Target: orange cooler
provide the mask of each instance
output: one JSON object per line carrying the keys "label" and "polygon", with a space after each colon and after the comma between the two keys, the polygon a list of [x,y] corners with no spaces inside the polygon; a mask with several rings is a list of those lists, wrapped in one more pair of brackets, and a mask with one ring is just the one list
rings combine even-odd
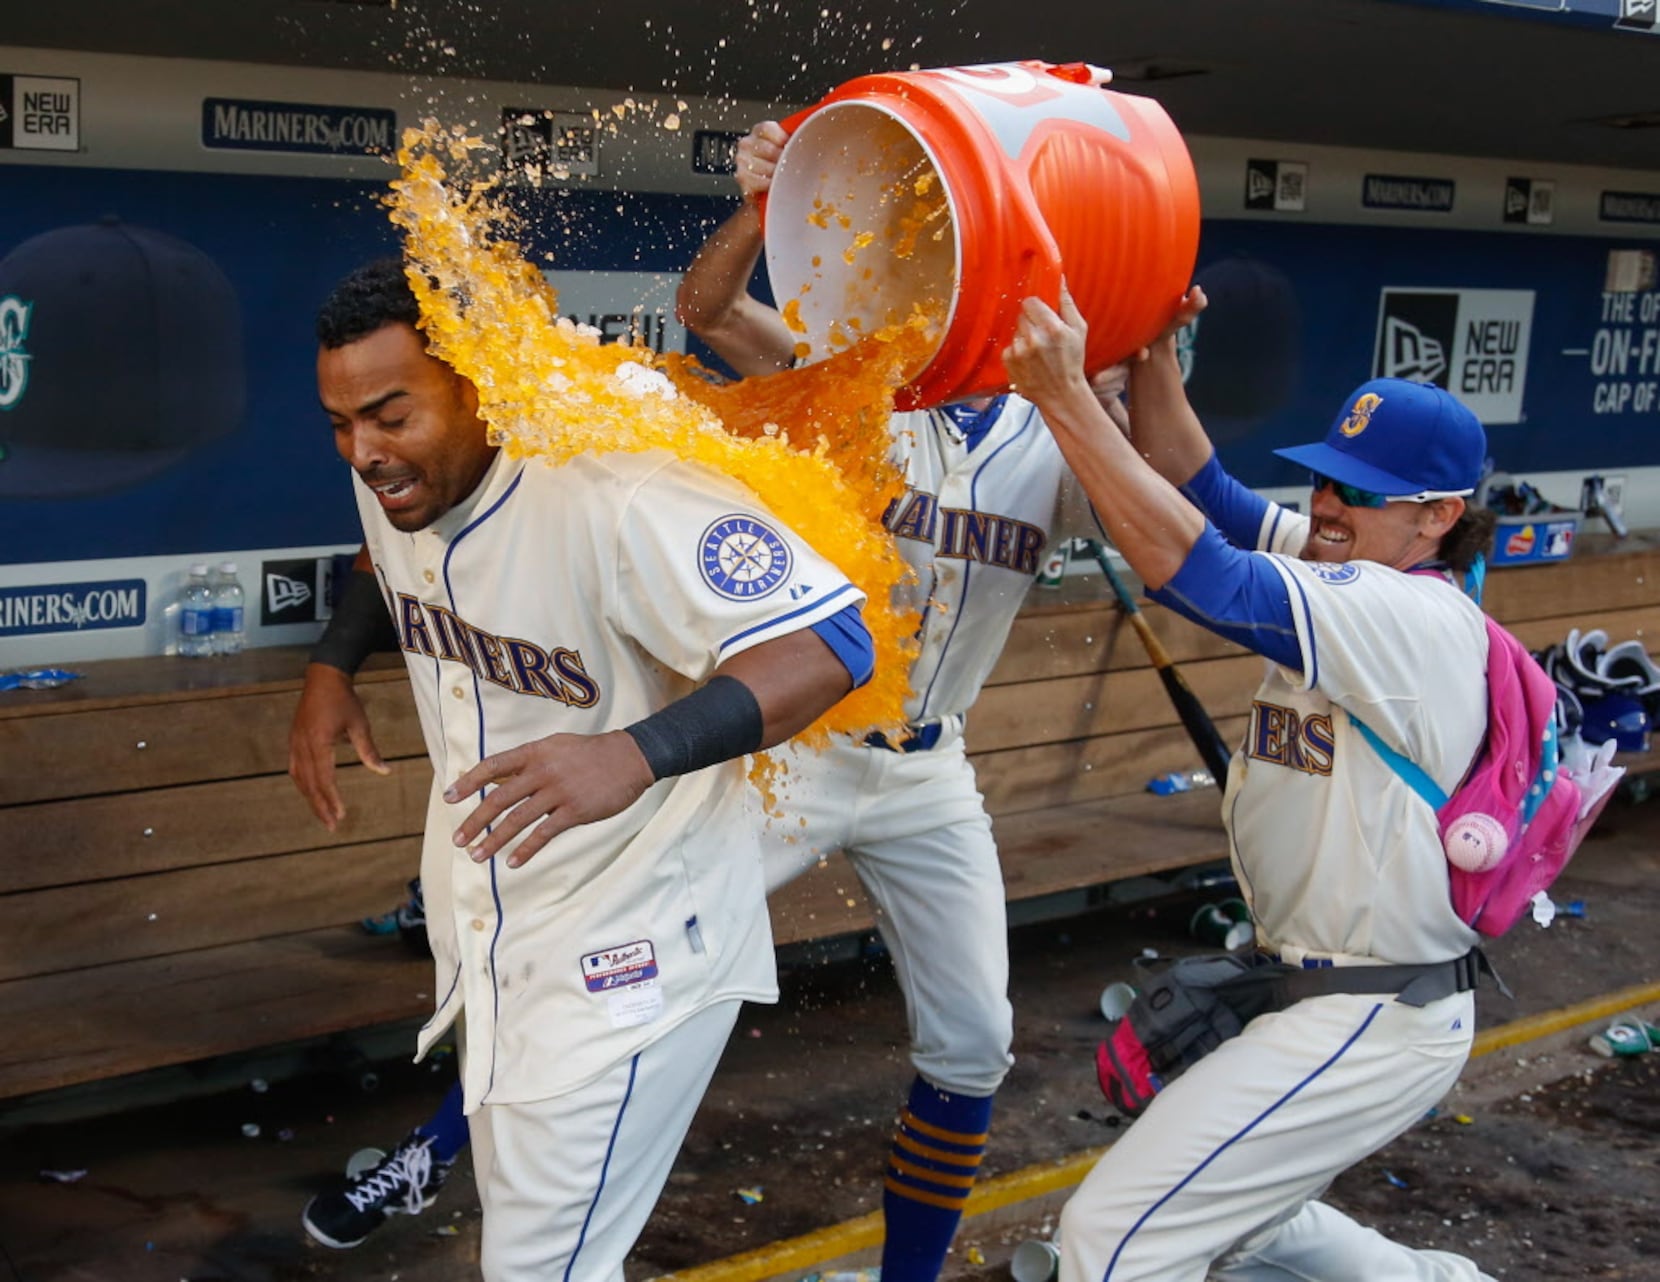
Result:
{"label": "orange cooler", "polygon": [[792,120],[765,209],[766,255],[775,297],[814,361],[922,305],[944,315],[940,342],[897,399],[901,408],[924,407],[1007,389],[1001,354],[1014,334],[1023,298],[1034,294],[1055,305],[1062,274],[1090,327],[1086,364],[1091,373],[1123,358],[1161,333],[1191,279],[1200,228],[1199,191],[1192,161],[1176,128],[1157,102],[1103,88],[1109,73],[1087,65],[1022,62],[870,75],[850,81]]}

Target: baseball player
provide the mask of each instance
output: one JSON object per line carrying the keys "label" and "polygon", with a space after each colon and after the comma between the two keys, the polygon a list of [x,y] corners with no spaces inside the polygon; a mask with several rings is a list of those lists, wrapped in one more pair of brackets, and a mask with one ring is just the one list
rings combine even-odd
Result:
{"label": "baseball player", "polygon": [[[993,666],[1047,549],[1061,539],[1099,531],[1037,409],[1016,395],[893,416],[892,455],[905,469],[906,489],[884,518],[916,576],[913,605],[923,606],[919,653],[911,671],[905,735],[839,741],[820,752],[792,752],[781,802],[791,821],[768,826],[764,850],[769,893],[842,849],[880,911],[878,921],[906,1002],[916,1076],[900,1118],[884,1180],[882,1282],[932,1282],[938,1275],[984,1152],[994,1096],[1012,1063],[1004,887],[991,828],[963,743],[964,718]],[[776,122],[761,122],[738,144],[737,175],[744,202],[703,246],[679,288],[679,318],[745,377],[775,372],[791,364],[794,338],[778,313],[745,292],[763,242],[756,198],[768,188],[785,136]]]}
{"label": "baseball player", "polygon": [[[492,1282],[554,1278],[621,1282],[623,1260],[653,1205],[743,1000],[776,1000],[773,953],[740,758],[800,731],[869,673],[873,655],[854,587],[734,482],[660,452],[577,457],[560,466],[513,457],[489,444],[473,386],[427,352],[401,263],[389,259],[359,270],[336,287],[319,316],[318,388],[341,454],[352,467],[368,554],[404,651],[435,777],[421,862],[428,931],[437,971],[436,1011],[419,1038],[422,1053],[455,1023],[484,1221],[482,1269]],[[312,664],[306,681],[350,681],[339,669]]]}
{"label": "baseball player", "polygon": [[[1481,611],[1451,580],[1472,566],[1492,524],[1465,506],[1480,479],[1487,446],[1479,420],[1443,389],[1383,378],[1362,386],[1344,405],[1322,443],[1278,451],[1315,472],[1308,517],[1259,499],[1223,472],[1184,396],[1173,340],[1161,341],[1130,376],[1134,445],[1102,415],[1083,375],[1085,323],[1063,292],[1059,314],[1032,298],[1004,361],[1018,387],[1037,402],[1123,553],[1158,600],[1269,660],[1223,800],[1233,863],[1266,950],[1311,969],[1333,968],[1331,990],[1260,1017],[1164,1089],[1087,1178],[1061,1215],[1061,1282],[1298,1278],[1473,1280],[1485,1276],[1466,1258],[1395,1244],[1316,1199],[1338,1173],[1402,1133],[1448,1091],[1467,1059],[1474,1029],[1474,931],[1454,913],[1436,817],[1351,725],[1356,715],[1450,792],[1476,755],[1486,729],[1486,634]],[[1343,990],[1343,971],[1383,962],[1436,978],[1436,991],[1377,995]],[[1195,317],[1205,301],[1193,290],[1180,319]]]}

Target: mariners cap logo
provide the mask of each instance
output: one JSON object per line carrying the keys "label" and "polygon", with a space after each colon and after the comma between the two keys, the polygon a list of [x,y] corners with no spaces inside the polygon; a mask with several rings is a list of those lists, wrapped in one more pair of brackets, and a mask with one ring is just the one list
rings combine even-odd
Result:
{"label": "mariners cap logo", "polygon": [[765,596],[778,588],[789,575],[793,558],[790,549],[775,531],[764,523],[748,515],[734,514],[721,518],[705,531],[700,544],[700,566],[704,579],[717,594],[733,600],[754,600]]}
{"label": "mariners cap logo", "polygon": [[1383,398],[1375,393],[1365,393],[1356,399],[1348,414],[1339,426],[1339,430],[1344,437],[1356,437],[1365,430],[1374,414],[1382,403]]}
{"label": "mariners cap logo", "polygon": [[28,384],[30,355],[23,349],[29,330],[32,306],[13,296],[0,297],[0,410],[9,410],[20,402]]}

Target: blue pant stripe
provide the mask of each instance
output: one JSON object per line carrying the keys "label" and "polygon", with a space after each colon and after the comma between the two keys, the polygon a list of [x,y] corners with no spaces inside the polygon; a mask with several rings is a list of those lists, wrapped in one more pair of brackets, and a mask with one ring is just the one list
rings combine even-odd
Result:
{"label": "blue pant stripe", "polygon": [[1160,1209],[1179,1193],[1225,1151],[1252,1131],[1268,1117],[1299,1094],[1305,1087],[1333,1065],[1358,1041],[1383,1007],[1380,1003],[1373,1006],[1363,1022],[1345,1041],[1334,1054],[1234,1135],[1220,1145],[1188,1174],[1144,1212],[1125,1235],[1116,1248],[1103,1276],[1103,1282],[1110,1282],[1120,1256],[1139,1229]]}

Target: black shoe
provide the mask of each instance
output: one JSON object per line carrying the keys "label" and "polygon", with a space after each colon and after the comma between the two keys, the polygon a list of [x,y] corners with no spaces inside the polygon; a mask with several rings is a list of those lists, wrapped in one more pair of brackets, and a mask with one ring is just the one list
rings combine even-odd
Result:
{"label": "black shoe", "polygon": [[431,1156],[432,1139],[413,1133],[379,1164],[338,1188],[310,1199],[302,1214],[302,1224],[310,1236],[324,1246],[343,1249],[358,1246],[392,1214],[415,1215],[432,1206],[454,1163],[436,1163]]}

